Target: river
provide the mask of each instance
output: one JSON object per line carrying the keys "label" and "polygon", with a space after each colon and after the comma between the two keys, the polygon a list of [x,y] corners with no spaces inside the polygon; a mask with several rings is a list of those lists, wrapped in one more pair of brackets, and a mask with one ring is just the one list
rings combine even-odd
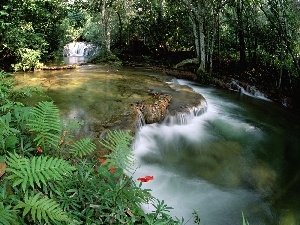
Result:
{"label": "river", "polygon": [[[300,224],[300,149],[300,120],[299,116],[272,102],[259,99],[238,93],[201,85],[178,79],[179,83],[191,86],[195,91],[201,93],[207,100],[207,110],[198,116],[185,120],[179,119],[185,123],[177,124],[169,120],[165,123],[155,124],[143,126],[136,135],[136,139],[133,148],[138,168],[133,175],[135,179],[142,176],[153,175],[155,180],[143,183],[143,187],[152,189],[152,194],[174,208],[170,213],[180,218],[184,217],[190,225],[193,221],[192,214],[194,210],[200,215],[202,225],[229,225],[242,224],[242,210],[251,225],[293,225]],[[148,94],[149,88],[168,89],[158,78],[159,73],[140,68],[132,69],[117,69],[92,65],[87,65],[74,70],[46,71],[16,74],[16,80],[18,87],[39,84],[58,106],[64,116],[86,121],[89,125],[83,132],[88,134],[92,132],[94,137],[98,137],[103,129],[102,123],[112,123],[125,115],[129,109],[123,105],[129,105],[137,101],[142,101]],[[151,210],[151,205],[144,205],[145,210]],[[28,102],[34,104],[33,99]],[[45,100],[40,98],[36,100]]]}
{"label": "river", "polygon": [[[179,84],[187,84],[206,98],[208,105],[207,112],[180,125],[167,123],[147,125],[141,128],[137,135],[134,150],[137,165],[140,166],[133,175],[135,179],[148,175],[154,176],[154,180],[143,184],[144,188],[152,189],[152,194],[174,208],[170,214],[179,218],[184,217],[188,224],[193,224],[193,210],[197,212],[201,219],[201,225],[229,225],[242,224],[242,211],[251,225],[293,225],[300,224],[300,148],[300,117],[273,103],[238,93],[222,90],[212,87],[202,86],[192,82],[179,80]],[[144,205],[144,209],[150,211],[154,209],[149,205]]]}

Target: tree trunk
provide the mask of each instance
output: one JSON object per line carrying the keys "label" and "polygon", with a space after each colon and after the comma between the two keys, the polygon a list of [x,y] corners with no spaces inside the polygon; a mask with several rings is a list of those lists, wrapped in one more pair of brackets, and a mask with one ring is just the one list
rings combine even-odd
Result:
{"label": "tree trunk", "polygon": [[104,42],[106,50],[106,51],[110,51],[111,41],[111,29],[109,23],[109,17],[110,13],[108,9],[108,5],[106,1],[104,0],[103,2],[101,14],[102,15],[102,19],[103,35]]}
{"label": "tree trunk", "polygon": [[119,25],[119,45],[121,49],[122,47],[122,39],[123,25],[121,15],[119,12],[116,12],[118,17]]}
{"label": "tree trunk", "polygon": [[193,26],[193,30],[195,45],[197,57],[199,60],[199,67],[197,71],[198,73],[205,72],[206,66],[205,67],[206,59],[205,45],[204,24],[204,20],[205,16],[204,14],[204,10],[201,6],[200,2],[198,2],[196,6],[192,5],[193,1],[189,0],[183,0],[183,2],[185,6],[189,11],[189,15]]}
{"label": "tree trunk", "polygon": [[199,48],[200,56],[199,60],[200,64],[198,69],[197,71],[198,73],[205,72],[206,68],[205,63],[206,65],[205,57],[206,59],[205,48],[205,41],[204,28],[204,24],[202,16],[198,21],[199,21],[199,28],[198,26],[199,32],[200,44]]}
{"label": "tree trunk", "polygon": [[195,45],[196,55],[199,60],[200,63],[200,41],[198,33],[197,23],[195,19],[191,16],[190,15],[190,19],[192,23],[193,28],[194,40]]}
{"label": "tree trunk", "polygon": [[244,29],[243,18],[244,4],[244,0],[237,0],[236,7],[237,21],[238,29],[237,27],[238,32],[239,48],[240,61],[240,65],[243,69],[244,68],[246,61],[246,53],[245,40]]}

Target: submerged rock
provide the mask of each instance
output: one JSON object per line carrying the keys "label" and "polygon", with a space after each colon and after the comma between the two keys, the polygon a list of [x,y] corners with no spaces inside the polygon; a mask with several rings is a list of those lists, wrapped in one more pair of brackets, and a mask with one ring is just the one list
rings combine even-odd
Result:
{"label": "submerged rock", "polygon": [[[85,65],[79,66],[73,70],[45,70],[28,74],[29,73],[19,73],[15,76],[18,87],[40,85],[45,93],[53,100],[60,110],[63,117],[67,120],[75,119],[79,121],[84,121],[84,125],[81,129],[77,131],[77,135],[84,137],[88,136],[95,140],[98,139],[102,132],[107,129],[117,129],[130,130],[133,135],[136,131],[141,117],[142,116],[147,124],[160,122],[170,115],[176,115],[176,113],[188,113],[193,107],[197,107],[202,104],[206,105],[204,98],[189,87],[176,84],[170,84],[166,82],[172,80],[172,77],[166,76],[162,73],[145,68],[125,68],[127,67],[114,68],[107,65]],[[27,104],[33,105],[38,101],[44,101],[50,99],[45,99],[40,96],[36,96],[36,98],[28,100]]]}

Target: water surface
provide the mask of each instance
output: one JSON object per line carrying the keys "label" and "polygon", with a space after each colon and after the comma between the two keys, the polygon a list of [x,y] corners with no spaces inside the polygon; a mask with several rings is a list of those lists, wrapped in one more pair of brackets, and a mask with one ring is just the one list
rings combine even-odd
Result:
{"label": "water surface", "polygon": [[[134,150],[139,167],[134,175],[136,179],[141,176],[152,175],[156,178],[148,183],[143,183],[144,188],[152,188],[153,195],[175,208],[171,213],[179,218],[183,217],[187,220],[192,217],[192,213],[195,209],[201,218],[201,225],[230,225],[241,224],[241,210],[245,213],[251,225],[275,225],[293,225],[300,224],[300,167],[300,120],[298,116],[271,102],[261,100],[237,93],[217,89],[179,80],[180,84],[189,84],[206,98],[208,106],[207,111],[201,115],[193,118],[180,125],[169,122],[144,126],[137,135]],[[104,124],[115,124],[130,113],[130,105],[149,97],[149,92],[161,90],[169,91],[168,85],[157,79],[161,74],[145,69],[117,69],[92,65],[86,65],[73,70],[45,71],[30,73],[16,73],[16,82],[20,86],[40,84],[42,88],[58,106],[63,116],[83,120],[88,124],[83,131],[85,134],[98,136],[104,128]],[[37,98],[28,102],[32,104],[45,98]],[[151,210],[150,206],[146,205],[145,210]]]}
{"label": "water surface", "polygon": [[[236,93],[198,85],[194,83],[179,80],[180,84],[189,84],[206,98],[208,105],[207,112],[182,125],[166,123],[149,125],[142,128],[138,134],[134,147],[134,151],[139,167],[134,175],[135,179],[147,175],[153,175],[156,179],[147,183],[143,183],[143,187],[152,189],[155,197],[165,200],[167,204],[174,208],[172,214],[180,218],[184,217],[186,221],[191,218],[188,224],[193,224],[192,214],[193,210],[197,211],[201,219],[201,224],[208,225],[227,225],[242,224],[241,215],[242,210],[251,224],[270,225],[278,224],[283,225],[289,225],[300,224],[300,196],[299,192],[300,184],[300,121],[298,116],[271,102],[258,99]],[[144,205],[145,210],[152,210],[151,205]]]}

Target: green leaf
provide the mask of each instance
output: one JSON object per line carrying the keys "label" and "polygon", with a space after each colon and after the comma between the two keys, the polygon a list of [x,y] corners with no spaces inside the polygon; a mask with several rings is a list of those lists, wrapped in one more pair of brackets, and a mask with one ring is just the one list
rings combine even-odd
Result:
{"label": "green leaf", "polygon": [[36,183],[40,188],[40,182],[46,185],[46,181],[53,180],[59,180],[66,176],[76,169],[76,168],[72,166],[65,160],[51,157],[44,156],[34,157],[30,160],[26,158],[18,158],[17,155],[9,154],[7,161],[8,168],[5,170],[9,173],[12,173],[7,178],[14,181],[12,186],[16,186],[20,184],[24,193],[27,188],[28,184],[33,188]]}
{"label": "green leaf", "polygon": [[42,145],[47,147],[49,145],[53,147],[57,147],[60,139],[61,129],[61,122],[59,116],[59,111],[57,107],[51,102],[39,102],[36,107],[32,108],[30,112],[30,116],[26,125],[28,126],[30,131],[36,134],[34,140],[38,146]]}
{"label": "green leaf", "polygon": [[19,209],[23,209],[23,217],[30,213],[31,219],[35,222],[39,221],[37,222],[42,223],[44,220],[44,222],[49,223],[49,219],[53,221],[52,222],[56,223],[60,221],[70,222],[70,218],[69,220],[67,213],[65,212],[61,209],[59,204],[52,199],[46,198],[47,197],[42,197],[40,193],[36,194],[37,195],[26,197],[24,199],[24,203],[23,201],[19,201],[18,205],[14,208]]}
{"label": "green leaf", "polygon": [[100,142],[101,144],[112,151],[109,155],[106,155],[107,160],[105,161],[108,163],[108,167],[112,167],[121,168],[124,170],[128,171],[132,169],[133,169],[134,163],[133,154],[130,145],[133,139],[133,138],[129,133],[129,131],[115,130],[113,131],[108,131],[108,140],[104,139]]}
{"label": "green leaf", "polygon": [[3,204],[3,202],[0,202],[0,224],[7,225],[16,224],[20,224],[17,221],[17,210],[15,210],[11,209],[11,206],[6,206],[6,208]]}
{"label": "green leaf", "polygon": [[70,152],[73,156],[77,156],[82,157],[87,155],[90,154],[95,151],[96,147],[96,146],[89,138],[86,138],[82,139],[73,143],[71,147]]}

